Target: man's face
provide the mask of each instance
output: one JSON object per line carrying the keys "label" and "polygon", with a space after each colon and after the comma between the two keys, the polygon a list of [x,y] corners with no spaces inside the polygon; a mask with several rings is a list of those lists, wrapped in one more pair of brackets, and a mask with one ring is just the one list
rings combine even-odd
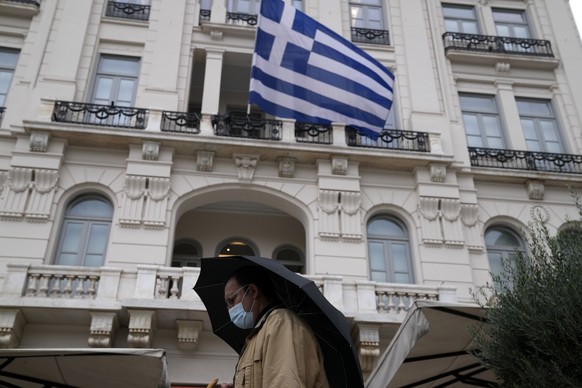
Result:
{"label": "man's face", "polygon": [[[241,286],[235,278],[230,278],[227,282],[225,286],[224,292],[225,302],[228,309],[243,301],[243,308],[245,307],[244,300],[249,298],[246,298],[247,290],[247,286]],[[244,311],[248,311],[246,307]]]}

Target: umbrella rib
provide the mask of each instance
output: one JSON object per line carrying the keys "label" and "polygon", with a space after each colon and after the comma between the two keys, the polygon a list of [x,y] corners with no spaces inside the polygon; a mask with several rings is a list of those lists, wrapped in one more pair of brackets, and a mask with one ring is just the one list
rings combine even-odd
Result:
{"label": "umbrella rib", "polygon": [[473,377],[475,375],[488,370],[486,367],[482,367],[465,375],[455,373],[451,374],[456,377],[448,382],[435,387],[436,388],[446,387],[459,381],[463,383],[475,386],[486,387],[491,387],[493,383],[489,382],[489,381]]}
{"label": "umbrella rib", "polygon": [[403,388],[411,388],[415,387],[444,378],[450,376],[454,375],[458,373],[478,367],[482,365],[479,363],[475,363],[470,365],[463,367],[444,373],[427,378],[407,385],[400,387]]}
{"label": "umbrella rib", "polygon": [[45,385],[49,383],[51,387],[62,388],[75,388],[69,385],[57,383],[49,380],[40,379],[36,378],[15,373],[8,372],[4,371],[0,371],[0,376],[4,376],[10,378],[16,379],[21,381],[25,381]]}

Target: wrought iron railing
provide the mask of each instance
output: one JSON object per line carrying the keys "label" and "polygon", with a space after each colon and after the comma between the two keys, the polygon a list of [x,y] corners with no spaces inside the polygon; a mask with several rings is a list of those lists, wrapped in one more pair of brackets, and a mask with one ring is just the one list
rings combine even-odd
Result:
{"label": "wrought iron railing", "polygon": [[113,127],[118,127],[138,129],[143,129],[146,127],[149,110],[140,108],[116,106],[112,103],[111,105],[102,105],[89,103],[85,103],[62,101],[56,101],[53,110],[52,120],[58,122],[62,122],[93,125]]}
{"label": "wrought iron railing", "polygon": [[244,24],[252,26],[256,26],[258,22],[258,15],[254,14],[250,14],[233,12],[227,12],[226,16],[227,18],[227,24]]}
{"label": "wrought iron railing", "polygon": [[161,128],[162,132],[174,132],[192,134],[200,134],[200,121],[201,119],[200,114],[194,113],[193,113],[162,111]]}
{"label": "wrought iron railing", "polygon": [[215,115],[212,120],[215,135],[220,136],[238,137],[271,140],[281,140],[282,136],[282,121],[257,118],[250,116],[225,116]]}
{"label": "wrought iron railing", "polygon": [[6,108],[0,106],[0,125],[1,125],[3,117],[4,117],[5,112]]}
{"label": "wrought iron railing", "polygon": [[552,50],[550,41],[546,40],[530,39],[472,34],[450,32],[446,32],[443,37],[445,52],[452,51],[461,51],[484,52],[547,57],[554,57]]}
{"label": "wrought iron railing", "polygon": [[149,20],[151,5],[146,5],[112,1],[111,0],[107,2],[106,12],[106,16],[117,18],[145,21]]}
{"label": "wrought iron railing", "polygon": [[471,166],[512,169],[566,173],[582,174],[582,155],[549,153],[543,152],[521,151],[502,149],[498,149],[469,147]]}
{"label": "wrought iron railing", "polygon": [[428,133],[412,131],[407,131],[392,129],[384,129],[376,140],[360,134],[356,129],[348,126],[345,130],[346,136],[346,142],[348,146],[359,147],[402,150],[409,151],[430,152],[430,146]]}
{"label": "wrought iron railing", "polygon": [[37,0],[6,0],[9,2],[25,4],[29,4],[33,5],[37,7],[40,7],[40,0],[36,1]]}
{"label": "wrought iron railing", "polygon": [[211,14],[211,10],[203,9],[200,10],[199,20],[200,22],[205,21],[210,21]]}
{"label": "wrought iron railing", "polygon": [[351,27],[351,38],[352,42],[357,43],[363,43],[385,45],[390,45],[389,31],[385,30],[381,30],[364,28]]}
{"label": "wrought iron railing", "polygon": [[331,126],[328,126],[297,122],[295,124],[295,137],[297,142],[305,143],[328,144],[333,144],[333,130]]}

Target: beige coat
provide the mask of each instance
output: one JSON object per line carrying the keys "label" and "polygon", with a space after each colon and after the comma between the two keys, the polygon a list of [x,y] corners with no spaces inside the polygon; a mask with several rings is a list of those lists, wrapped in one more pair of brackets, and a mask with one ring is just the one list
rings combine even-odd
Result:
{"label": "beige coat", "polygon": [[248,338],[236,368],[234,388],[255,388],[270,387],[285,388],[289,387],[322,388],[328,388],[329,386],[323,365],[323,358],[316,338],[308,325],[294,313],[284,308],[278,308],[266,313],[261,319],[255,330]]}

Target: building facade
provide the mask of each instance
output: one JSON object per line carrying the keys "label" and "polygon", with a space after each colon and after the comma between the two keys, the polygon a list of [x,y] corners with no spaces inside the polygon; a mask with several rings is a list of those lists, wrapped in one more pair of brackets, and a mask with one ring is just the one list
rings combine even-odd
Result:
{"label": "building facade", "polygon": [[92,0],[0,0],[0,347],[9,348],[155,347],[167,350],[170,378],[175,386],[204,386],[214,377],[230,381],[237,355],[212,333],[205,308],[193,290],[201,258],[242,253],[272,258],[316,281],[326,297],[348,317],[365,377],[392,337],[413,299],[472,302],[471,290],[490,281],[490,271],[500,271],[500,259],[528,246],[522,234],[533,216],[545,217],[554,232],[566,227],[577,214],[569,189],[582,183],[582,44],[567,0],[286,0],[367,51],[397,75],[393,111],[380,138],[374,142],[340,123],[325,128],[267,116],[254,106],[247,112],[248,87],[259,0]]}

